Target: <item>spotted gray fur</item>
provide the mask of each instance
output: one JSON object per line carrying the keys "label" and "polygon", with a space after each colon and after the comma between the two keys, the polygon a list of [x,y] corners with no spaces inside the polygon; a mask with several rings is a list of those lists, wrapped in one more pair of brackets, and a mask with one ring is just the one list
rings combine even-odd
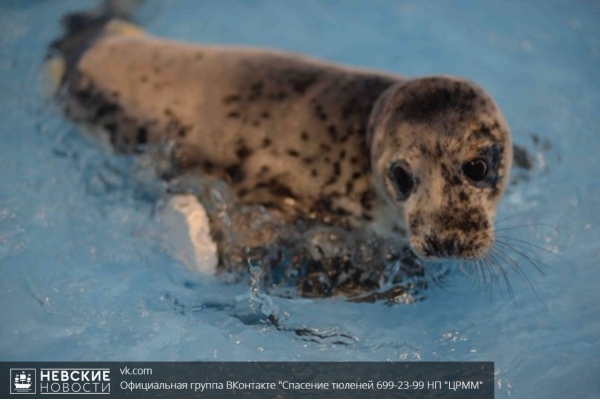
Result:
{"label": "spotted gray fur", "polygon": [[[67,92],[66,109],[75,120],[103,129],[116,152],[142,152],[156,145],[171,149],[172,163],[163,173],[167,179],[181,173],[197,170],[227,178],[243,202],[274,206],[290,218],[313,217],[349,228],[363,227],[387,236],[406,231],[413,251],[422,258],[480,258],[494,242],[493,226],[497,204],[506,184],[513,154],[509,129],[496,103],[482,88],[467,80],[451,77],[429,77],[410,80],[394,75],[345,67],[297,55],[257,49],[199,46],[171,42],[144,35],[125,35],[98,30],[70,42],[68,36],[55,44],[68,64],[63,82]],[[460,166],[477,156],[486,159],[491,170],[483,181],[473,182],[466,177]],[[410,173],[410,189],[400,197],[390,167],[402,164]]]}

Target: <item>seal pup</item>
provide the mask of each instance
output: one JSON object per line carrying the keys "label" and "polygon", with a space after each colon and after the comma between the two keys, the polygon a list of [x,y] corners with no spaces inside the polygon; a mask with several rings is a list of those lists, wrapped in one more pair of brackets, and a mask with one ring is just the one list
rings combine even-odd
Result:
{"label": "seal pup", "polygon": [[457,77],[437,76],[409,79],[391,74],[348,67],[290,53],[252,48],[193,45],[160,39],[147,34],[134,24],[105,15],[75,14],[65,18],[65,35],[50,46],[49,65],[53,66],[68,117],[99,132],[118,153],[144,152],[154,148],[168,149],[168,163],[158,168],[166,179],[192,173],[207,173],[227,178],[242,203],[263,205],[277,211],[288,220],[318,220],[347,230],[364,228],[379,237],[406,239],[413,253],[422,260],[485,260],[494,242],[494,222],[497,206],[506,185],[512,161],[511,136],[506,122],[493,98],[475,83]]}

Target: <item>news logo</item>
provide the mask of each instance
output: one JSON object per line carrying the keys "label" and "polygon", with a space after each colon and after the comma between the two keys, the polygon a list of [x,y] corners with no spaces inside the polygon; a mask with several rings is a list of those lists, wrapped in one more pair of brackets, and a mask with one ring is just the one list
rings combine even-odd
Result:
{"label": "news logo", "polygon": [[32,368],[23,368],[19,369],[10,369],[10,394],[36,394],[36,369]]}
{"label": "news logo", "polygon": [[40,368],[40,379],[39,383],[40,389],[40,394],[110,394],[110,368]]}

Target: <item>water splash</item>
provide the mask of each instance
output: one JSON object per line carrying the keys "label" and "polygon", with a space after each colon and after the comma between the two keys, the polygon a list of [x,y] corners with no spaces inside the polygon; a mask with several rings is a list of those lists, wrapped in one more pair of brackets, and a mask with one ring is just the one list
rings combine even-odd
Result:
{"label": "water splash", "polygon": [[249,291],[245,294],[236,298],[234,308],[230,314],[238,319],[247,325],[265,324],[269,323],[277,326],[282,321],[287,319],[289,315],[280,313],[278,308],[271,297],[261,291],[259,287],[262,270],[255,260],[248,259],[249,272],[251,277],[251,283]]}

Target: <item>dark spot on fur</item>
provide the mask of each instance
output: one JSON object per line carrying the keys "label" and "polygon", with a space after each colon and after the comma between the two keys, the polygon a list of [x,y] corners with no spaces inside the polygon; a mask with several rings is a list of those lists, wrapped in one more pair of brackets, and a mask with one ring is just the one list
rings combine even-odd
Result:
{"label": "dark spot on fur", "polygon": [[208,173],[213,173],[215,170],[215,166],[212,162],[208,161],[204,161],[202,164],[202,168]]}
{"label": "dark spot on fur", "polygon": [[334,213],[341,216],[350,216],[351,214],[348,210],[342,207],[337,207],[333,209],[333,211]]}
{"label": "dark spot on fur", "polygon": [[325,186],[329,186],[333,184],[337,181],[337,177],[336,179],[335,175],[331,175],[324,184]]}
{"label": "dark spot on fur", "polygon": [[263,141],[263,146],[264,148],[269,147],[272,143],[272,141],[268,138],[264,138]]}
{"label": "dark spot on fur", "polygon": [[467,207],[466,210],[462,204],[461,207],[443,207],[440,211],[433,215],[433,218],[439,226],[443,226],[447,229],[456,229],[466,233],[471,233],[477,231],[482,231],[488,228],[489,226],[484,210],[476,207]]}
{"label": "dark spot on fur", "polygon": [[137,133],[136,140],[139,145],[143,145],[147,144],[148,140],[148,133],[146,128],[144,127],[140,127],[139,129],[138,127]]}
{"label": "dark spot on fur", "polygon": [[270,115],[269,112],[264,112],[261,114],[262,118],[267,119],[269,119]]}
{"label": "dark spot on fur", "polygon": [[316,169],[312,169],[311,172],[311,176],[315,177],[319,174],[318,173]]}
{"label": "dark spot on fur", "polygon": [[324,152],[330,152],[332,149],[332,147],[327,144],[323,143],[320,146],[321,151]]}
{"label": "dark spot on fur", "polygon": [[413,85],[407,83],[406,90],[410,90],[410,93],[405,95],[404,101],[400,102],[395,111],[395,117],[390,122],[394,127],[399,120],[406,120],[422,122],[428,122],[432,120],[438,119],[449,112],[453,112],[463,117],[467,115],[471,115],[474,111],[474,107],[477,94],[472,86],[463,82],[450,82],[443,78],[436,78],[421,79]]}
{"label": "dark spot on fur", "polygon": [[346,156],[346,150],[344,149],[342,149],[339,154],[339,156],[340,160],[344,160]]}
{"label": "dark spot on fur", "polygon": [[318,103],[315,107],[315,113],[317,117],[318,118],[322,121],[326,121],[328,118],[327,114],[324,112],[323,107],[319,104]]}
{"label": "dark spot on fur", "polygon": [[291,149],[289,149],[287,150],[287,154],[288,154],[293,157],[299,157],[299,152],[295,150]]}
{"label": "dark spot on fur", "polygon": [[240,101],[240,96],[236,95],[230,95],[223,98],[223,104],[228,105]]}
{"label": "dark spot on fur", "polygon": [[498,141],[497,137],[494,134],[491,129],[488,125],[482,123],[480,127],[472,133],[472,137],[476,139],[486,139],[494,141]]}
{"label": "dark spot on fur", "polygon": [[489,196],[490,199],[493,199],[499,196],[500,195],[500,191],[499,187],[496,186],[492,188],[490,193]]}
{"label": "dark spot on fur", "polygon": [[421,212],[416,212],[411,216],[409,218],[409,223],[410,229],[413,233],[417,230],[424,224],[423,217]]}
{"label": "dark spot on fur", "polygon": [[441,143],[437,142],[436,144],[435,151],[435,158],[438,159],[442,159],[444,156],[445,152],[443,147]]}
{"label": "dark spot on fur", "polygon": [[350,118],[362,120],[366,120],[372,109],[374,104],[379,96],[390,86],[394,83],[391,79],[377,76],[369,77],[360,76],[362,77],[347,77],[348,81],[342,90],[349,95],[342,97],[343,101],[340,106],[342,119],[346,120]]}
{"label": "dark spot on fur", "polygon": [[441,166],[441,172],[442,176],[448,185],[453,186],[458,186],[462,184],[462,181],[460,176],[456,171],[452,171],[446,164],[442,163]]}
{"label": "dark spot on fur", "polygon": [[295,198],[294,193],[286,185],[279,182],[275,177],[266,182],[260,182],[255,185],[255,188],[258,189],[264,188],[273,194],[277,196],[287,197],[291,198]]}
{"label": "dark spot on fur", "polygon": [[289,82],[293,91],[298,94],[302,95],[313,85],[318,81],[319,76],[321,72],[317,70],[313,71],[304,71],[292,70],[284,74],[284,77],[288,83]]}
{"label": "dark spot on fur", "polygon": [[234,111],[230,112],[227,115],[228,118],[232,118],[235,119],[239,118],[240,114],[238,112]]}
{"label": "dark spot on fur", "polygon": [[98,120],[106,116],[114,113],[117,112],[120,108],[117,104],[111,103],[105,103],[107,104],[102,104],[96,111],[95,115],[95,119]]}
{"label": "dark spot on fur", "polygon": [[221,230],[217,230],[213,233],[211,229],[211,235],[214,240],[218,243],[222,241],[223,240],[225,235],[224,234]]}
{"label": "dark spot on fur", "polygon": [[285,100],[288,96],[285,92],[278,92],[268,96],[268,99],[277,101],[281,101]]}
{"label": "dark spot on fur", "polygon": [[327,128],[329,134],[334,142],[337,142],[338,140],[338,133],[337,128],[333,125],[329,125]]}
{"label": "dark spot on fur", "polygon": [[309,140],[309,136],[307,132],[302,132],[301,134],[301,138],[303,141],[307,141]]}
{"label": "dark spot on fur", "polygon": [[236,154],[240,160],[243,160],[252,154],[252,150],[244,144],[243,144],[239,146],[236,151]]}
{"label": "dark spot on fur", "polygon": [[249,93],[248,100],[252,101],[257,99],[262,96],[264,85],[262,82],[257,82],[253,84],[252,84],[249,89]]}
{"label": "dark spot on fur", "polygon": [[354,187],[354,183],[352,181],[348,181],[346,184],[346,194],[350,194],[352,192]]}
{"label": "dark spot on fur", "polygon": [[373,217],[372,216],[369,212],[365,211],[363,211],[361,216],[364,220],[369,221],[373,221]]}
{"label": "dark spot on fur", "polygon": [[242,169],[240,164],[235,164],[225,168],[225,171],[231,180],[232,183],[238,183],[244,180],[245,177]]}
{"label": "dark spot on fur", "polygon": [[188,132],[190,128],[188,127],[182,127],[178,130],[177,134],[180,138],[184,138],[186,137]]}
{"label": "dark spot on fur", "polygon": [[[117,124],[114,122],[108,122],[103,125],[106,130],[112,135],[116,133],[117,129]],[[115,144],[115,143],[111,140],[112,143]]]}
{"label": "dark spot on fur", "polygon": [[323,212],[330,213],[331,212],[333,203],[331,197],[321,197],[315,202],[314,206],[315,210]]}
{"label": "dark spot on fur", "polygon": [[335,176],[339,176],[341,173],[341,166],[339,161],[335,161],[333,165],[333,172]]}
{"label": "dark spot on fur", "polygon": [[273,193],[284,197],[295,198],[295,197],[292,191],[286,186],[277,181],[272,183],[270,190]]}
{"label": "dark spot on fur", "polygon": [[81,89],[75,92],[75,95],[80,102],[86,104],[87,104],[92,97],[93,96],[90,90]]}
{"label": "dark spot on fur", "polygon": [[360,200],[360,202],[363,208],[369,211],[372,211],[373,207],[374,198],[374,194],[369,190],[367,190],[362,193]]}

